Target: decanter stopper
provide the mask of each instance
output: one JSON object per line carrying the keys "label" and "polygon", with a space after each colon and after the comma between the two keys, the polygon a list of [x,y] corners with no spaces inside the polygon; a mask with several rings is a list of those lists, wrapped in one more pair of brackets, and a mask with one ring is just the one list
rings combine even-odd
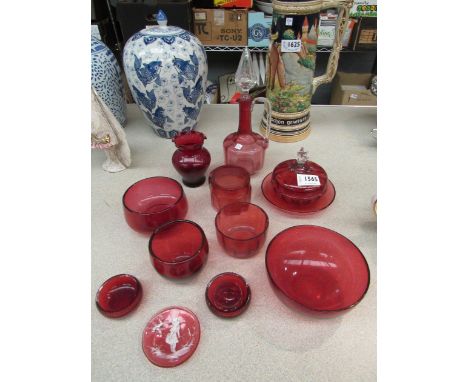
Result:
{"label": "decanter stopper", "polygon": [[163,10],[159,10],[157,14],[155,16],[157,22],[159,26],[167,26],[167,24],[168,20],[166,15]]}
{"label": "decanter stopper", "polygon": [[308,160],[308,152],[303,149],[305,148],[301,147],[297,154],[297,164],[302,167],[303,166],[305,165]]}
{"label": "decanter stopper", "polygon": [[250,89],[256,85],[256,78],[254,74],[253,66],[253,62],[248,48],[245,47],[240,60],[235,76],[235,82],[237,86],[241,89],[242,93],[248,93]]}

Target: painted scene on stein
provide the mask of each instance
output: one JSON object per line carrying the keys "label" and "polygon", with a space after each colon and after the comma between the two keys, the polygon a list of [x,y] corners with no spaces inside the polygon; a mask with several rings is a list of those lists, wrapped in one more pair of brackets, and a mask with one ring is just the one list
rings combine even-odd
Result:
{"label": "painted scene on stein", "polygon": [[[273,111],[280,113],[294,113],[304,111],[309,107],[312,94],[312,83],[315,67],[317,43],[317,28],[319,20],[319,13],[308,15],[282,15],[274,14],[271,27],[271,44],[267,67],[268,72],[267,95],[272,104]],[[282,40],[301,40],[300,49],[294,52],[283,51],[282,46]]]}

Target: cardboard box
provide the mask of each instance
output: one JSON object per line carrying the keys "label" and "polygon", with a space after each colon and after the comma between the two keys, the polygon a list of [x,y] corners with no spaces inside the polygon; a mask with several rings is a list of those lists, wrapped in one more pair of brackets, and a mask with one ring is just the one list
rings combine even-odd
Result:
{"label": "cardboard box", "polygon": [[247,9],[207,9],[193,8],[194,26],[194,30],[195,34],[204,45],[209,46],[247,46],[248,39],[247,26],[248,13]]}
{"label": "cardboard box", "polygon": [[230,8],[252,8],[253,6],[253,0],[213,0],[213,4],[215,7]]}
{"label": "cardboard box", "polygon": [[370,92],[369,87],[373,74],[365,74],[351,73],[337,72],[333,82],[330,104],[337,105],[377,105],[377,97]]}
{"label": "cardboard box", "polygon": [[270,42],[270,30],[272,22],[272,16],[267,16],[262,12],[248,12],[248,47],[268,47]]}
{"label": "cardboard box", "polygon": [[[325,47],[332,47],[334,42],[335,37],[337,20],[338,16],[336,10],[335,10],[325,12],[320,14],[320,19],[318,27],[318,38],[317,45]],[[349,19],[347,27],[344,32],[342,42],[343,47],[347,47],[349,44],[351,36],[354,26],[356,23],[356,19]]]}
{"label": "cardboard box", "polygon": [[363,17],[359,19],[359,20],[354,30],[352,38],[353,43],[352,44],[354,50],[377,50],[377,19],[373,17]]}
{"label": "cardboard box", "polygon": [[353,6],[351,7],[350,12],[350,17],[377,17],[377,0],[354,0]]}

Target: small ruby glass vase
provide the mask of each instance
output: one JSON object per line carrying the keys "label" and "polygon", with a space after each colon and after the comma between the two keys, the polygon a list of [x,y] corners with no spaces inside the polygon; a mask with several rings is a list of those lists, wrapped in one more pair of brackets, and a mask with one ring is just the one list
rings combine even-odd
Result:
{"label": "small ruby glass vase", "polygon": [[173,165],[182,178],[183,183],[189,187],[197,187],[202,185],[206,179],[205,174],[211,162],[211,156],[207,149],[203,147],[203,143],[206,137],[203,133],[195,131],[191,131],[187,132],[181,132],[172,139],[177,148],[172,157],[172,161]]}

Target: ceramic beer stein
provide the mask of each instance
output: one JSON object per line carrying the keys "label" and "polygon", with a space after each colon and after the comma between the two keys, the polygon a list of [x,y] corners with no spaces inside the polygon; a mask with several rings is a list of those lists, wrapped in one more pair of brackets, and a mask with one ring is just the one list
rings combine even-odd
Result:
{"label": "ceramic beer stein", "polygon": [[[283,1],[273,0],[273,18],[271,28],[271,41],[267,64],[267,96],[272,106],[271,127],[269,138],[279,142],[295,142],[306,138],[310,132],[310,106],[312,96],[317,87],[332,80],[336,72],[339,56],[342,46],[343,33],[348,20],[350,7],[354,4],[352,0],[339,0]],[[318,26],[320,18],[320,10],[337,7],[338,11],[337,27],[333,46],[325,74],[314,78],[318,35]],[[260,128],[265,132],[267,121],[267,109]]]}

